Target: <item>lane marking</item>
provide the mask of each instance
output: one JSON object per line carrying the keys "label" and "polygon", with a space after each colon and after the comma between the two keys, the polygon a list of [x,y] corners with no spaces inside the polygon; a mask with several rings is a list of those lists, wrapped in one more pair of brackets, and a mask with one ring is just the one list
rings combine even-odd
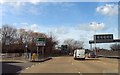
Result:
{"label": "lane marking", "polygon": [[73,66],[73,63],[72,64]]}
{"label": "lane marking", "polygon": [[30,66],[33,67],[34,67],[34,65]]}

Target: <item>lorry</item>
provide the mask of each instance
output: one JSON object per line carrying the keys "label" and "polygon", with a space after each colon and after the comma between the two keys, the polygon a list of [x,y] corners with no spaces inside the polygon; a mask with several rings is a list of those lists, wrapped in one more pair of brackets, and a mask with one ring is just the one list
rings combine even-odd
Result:
{"label": "lorry", "polygon": [[77,59],[84,59],[85,60],[86,55],[85,54],[85,50],[83,49],[77,49],[75,50],[74,51],[74,57],[75,61]]}

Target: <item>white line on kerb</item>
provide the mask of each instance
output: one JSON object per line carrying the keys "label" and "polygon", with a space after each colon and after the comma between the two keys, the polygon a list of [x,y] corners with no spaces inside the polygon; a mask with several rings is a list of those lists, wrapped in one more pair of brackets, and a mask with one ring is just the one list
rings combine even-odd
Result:
{"label": "white line on kerb", "polygon": [[28,69],[29,69],[29,67],[25,68]]}
{"label": "white line on kerb", "polygon": [[81,75],[83,74],[81,72],[77,72]]}
{"label": "white line on kerb", "polygon": [[34,65],[30,66],[33,67],[34,67]]}

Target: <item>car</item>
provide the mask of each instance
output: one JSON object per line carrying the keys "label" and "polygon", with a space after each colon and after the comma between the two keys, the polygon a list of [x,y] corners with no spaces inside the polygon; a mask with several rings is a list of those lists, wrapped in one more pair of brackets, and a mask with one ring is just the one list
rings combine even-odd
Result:
{"label": "car", "polygon": [[96,58],[96,56],[95,52],[90,52],[88,56],[90,58]]}
{"label": "car", "polygon": [[6,58],[6,54],[0,54],[0,57],[4,58],[5,56]]}
{"label": "car", "polygon": [[69,56],[73,56],[73,53],[69,53]]}

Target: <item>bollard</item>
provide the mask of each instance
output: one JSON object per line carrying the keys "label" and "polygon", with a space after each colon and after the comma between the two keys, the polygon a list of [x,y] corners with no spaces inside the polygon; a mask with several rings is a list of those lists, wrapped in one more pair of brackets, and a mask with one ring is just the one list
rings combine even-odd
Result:
{"label": "bollard", "polygon": [[32,55],[32,61],[35,61],[36,57],[36,54],[34,52]]}

